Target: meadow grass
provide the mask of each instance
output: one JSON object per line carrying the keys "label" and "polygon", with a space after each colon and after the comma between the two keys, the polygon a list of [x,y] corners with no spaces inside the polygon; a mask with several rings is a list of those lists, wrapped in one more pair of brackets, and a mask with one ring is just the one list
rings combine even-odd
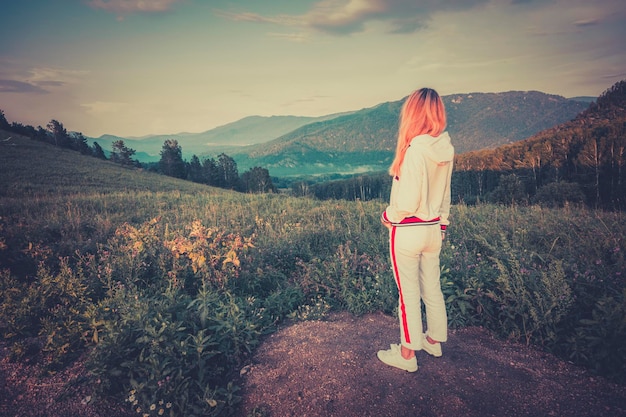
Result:
{"label": "meadow grass", "polygon": [[[360,314],[377,311],[395,314],[397,296],[388,262],[386,229],[378,221],[386,202],[319,201],[276,194],[241,194],[124,167],[19,137],[0,147],[0,329],[17,360],[41,350],[52,371],[86,350],[90,352],[90,369],[100,382],[96,387],[102,395],[116,395],[138,408],[177,415],[227,415],[236,411],[237,389],[230,380],[264,335],[283,320],[318,319],[334,309]],[[599,212],[582,208],[546,209],[534,206],[520,207],[455,205],[452,209],[451,226],[442,251],[442,284],[451,326],[484,325],[500,337],[533,344],[622,383],[626,372],[626,311],[624,277],[625,229],[623,213]],[[34,349],[32,339],[37,337],[39,350]]]}

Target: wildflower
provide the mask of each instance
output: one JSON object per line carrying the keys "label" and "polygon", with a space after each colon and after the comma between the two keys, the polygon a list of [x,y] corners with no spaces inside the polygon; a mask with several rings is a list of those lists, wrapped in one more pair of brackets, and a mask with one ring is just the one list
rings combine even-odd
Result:
{"label": "wildflower", "polygon": [[160,416],[164,414],[164,409],[162,408],[161,407],[158,411],[158,415]]}
{"label": "wildflower", "polygon": [[172,403],[170,402],[169,401],[166,405],[167,410],[168,409],[172,407]]}
{"label": "wildflower", "polygon": [[156,405],[155,404],[151,404],[150,406],[150,410],[152,411],[156,409]]}

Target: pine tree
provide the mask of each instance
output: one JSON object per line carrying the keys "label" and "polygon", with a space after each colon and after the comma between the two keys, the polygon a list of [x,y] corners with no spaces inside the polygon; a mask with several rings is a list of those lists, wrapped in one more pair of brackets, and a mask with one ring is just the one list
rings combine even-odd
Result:
{"label": "pine tree", "polygon": [[182,157],[182,149],[178,143],[178,141],[174,139],[167,139],[164,143],[160,154],[161,158],[159,162],[159,166],[161,173],[165,175],[183,179],[187,176],[185,163]]}

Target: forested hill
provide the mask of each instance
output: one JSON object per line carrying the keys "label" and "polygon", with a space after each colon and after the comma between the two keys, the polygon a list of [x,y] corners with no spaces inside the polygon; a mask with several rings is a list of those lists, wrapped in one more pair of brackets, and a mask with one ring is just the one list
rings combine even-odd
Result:
{"label": "forested hill", "polygon": [[590,105],[588,109],[580,114],[576,119],[584,121],[585,119],[596,120],[609,120],[623,118],[626,108],[626,80],[622,80],[614,85],[609,89],[594,102]]}
{"label": "forested hill", "polygon": [[492,148],[525,139],[542,131],[572,119],[581,112],[588,108],[590,102],[568,99],[535,91],[526,92],[490,93],[476,93],[444,97],[448,118],[448,130],[452,136],[457,154],[487,148]]}
{"label": "forested hill", "polygon": [[567,182],[576,184],[585,196],[586,201],[592,204],[609,208],[625,207],[626,197],[626,81],[620,81],[607,90],[593,103],[573,120],[543,131],[527,139],[491,150],[483,150],[470,152],[457,156],[456,165],[457,172],[473,172],[461,187],[475,196],[484,195],[495,188],[502,173],[514,173],[523,183],[530,196],[546,184]]}

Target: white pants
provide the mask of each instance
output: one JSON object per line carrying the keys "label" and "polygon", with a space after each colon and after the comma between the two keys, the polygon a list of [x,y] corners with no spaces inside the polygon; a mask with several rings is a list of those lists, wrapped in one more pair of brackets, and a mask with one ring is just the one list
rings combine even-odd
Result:
{"label": "white pants", "polygon": [[422,350],[423,332],[421,301],[424,302],[426,315],[427,333],[432,339],[442,342],[447,341],[447,315],[440,282],[440,256],[442,241],[440,224],[424,225],[392,227],[390,231],[390,252],[392,267],[399,294],[399,315],[401,335],[401,344],[411,350]]}

